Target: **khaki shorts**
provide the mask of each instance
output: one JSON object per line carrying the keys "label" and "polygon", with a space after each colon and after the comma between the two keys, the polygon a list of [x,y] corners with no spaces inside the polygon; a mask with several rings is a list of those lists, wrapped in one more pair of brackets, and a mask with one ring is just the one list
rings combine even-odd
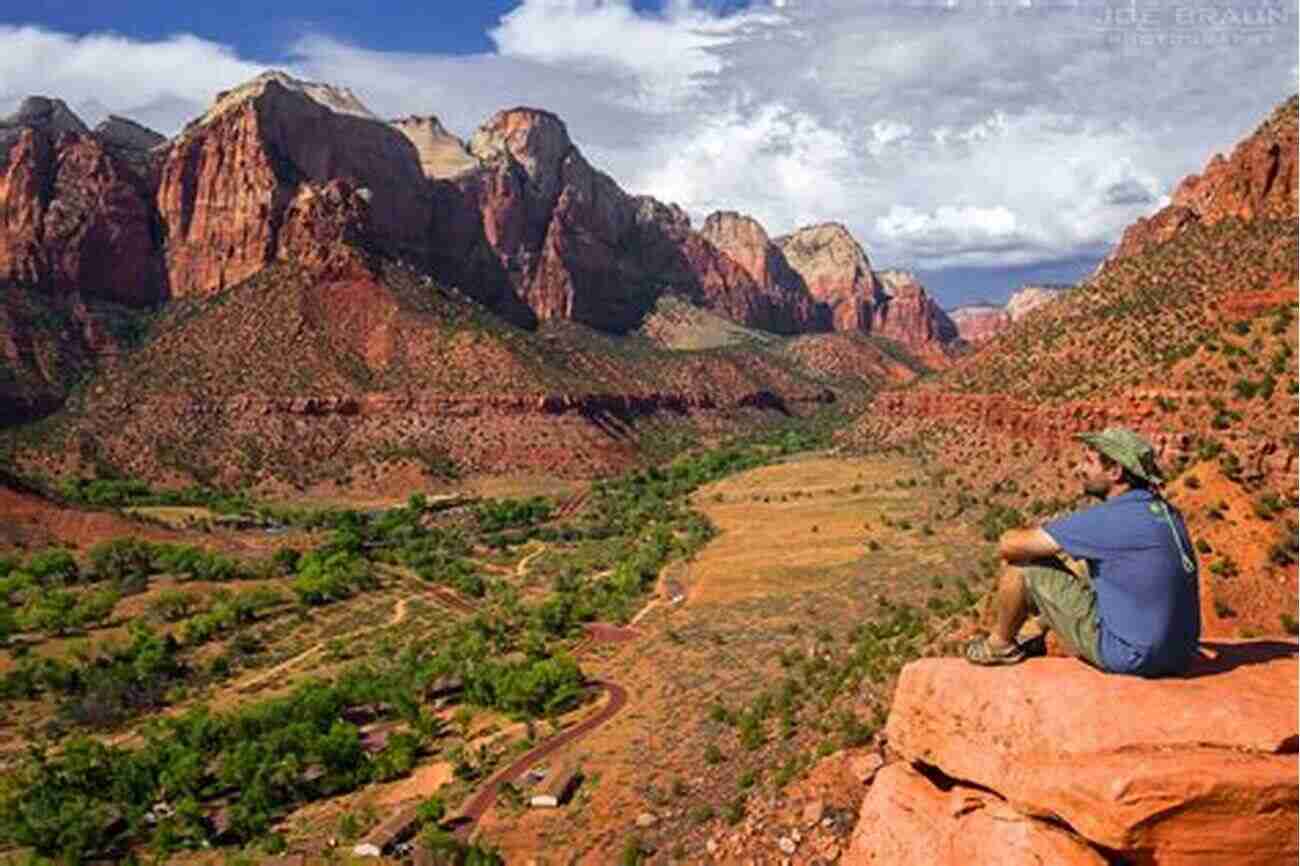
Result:
{"label": "khaki shorts", "polygon": [[1104,669],[1100,656],[1100,634],[1096,592],[1092,585],[1086,562],[1064,557],[1021,568],[1031,603],[1045,620],[1044,624],[1056,632],[1068,651],[1100,669]]}

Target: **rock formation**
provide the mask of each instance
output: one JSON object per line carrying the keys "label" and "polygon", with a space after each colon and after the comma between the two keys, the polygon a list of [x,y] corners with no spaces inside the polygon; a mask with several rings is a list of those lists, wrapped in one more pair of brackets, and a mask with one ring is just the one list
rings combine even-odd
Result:
{"label": "rock formation", "polygon": [[1068,284],[1025,284],[1011,296],[1006,306],[1006,310],[1013,322],[1020,320],[1031,311],[1059,299],[1066,292],[1073,287]]}
{"label": "rock formation", "polygon": [[959,659],[926,659],[906,666],[900,678],[886,729],[887,741],[900,760],[881,771],[865,800],[845,864],[1006,863],[1274,864],[1294,861],[1297,855],[1297,775],[1296,644],[1287,640],[1205,644],[1202,657],[1186,677],[1155,680],[1103,674],[1075,659],[1038,658],[1011,669],[976,668]]}
{"label": "rock formation", "polygon": [[153,220],[147,197],[133,171],[117,157],[60,101],[31,96],[16,113],[0,122],[0,245],[0,278],[55,296],[81,292],[85,297],[139,306],[156,303],[163,298]]}
{"label": "rock formation", "polygon": [[989,303],[978,303],[958,307],[947,311],[950,318],[956,327],[961,339],[973,345],[988,341],[1009,327],[1012,321],[1011,316],[1005,308]]}
{"label": "rock formation", "polygon": [[708,216],[701,230],[703,237],[739,264],[751,277],[761,293],[767,298],[773,319],[765,329],[783,333],[790,333],[828,330],[830,324],[824,311],[819,309],[803,278],[788,262],[783,251],[768,235],[763,226],[751,217],[732,211],[719,211]]}
{"label": "rock formation", "polygon": [[102,143],[107,150],[119,159],[130,165],[144,178],[148,177],[156,149],[166,142],[166,138],[160,134],[129,119],[115,115],[111,115],[95,127],[92,134]]}
{"label": "rock formation", "polygon": [[1186,176],[1175,189],[1170,204],[1150,217],[1140,219],[1126,229],[1119,244],[1102,265],[1133,255],[1151,246],[1165,242],[1193,223],[1213,225],[1227,218],[1252,219],[1296,219],[1300,178],[1297,174],[1297,97],[1293,96],[1275,110],[1263,124],[1235,147],[1229,158],[1216,153],[1202,173]]}
{"label": "rock formation", "polygon": [[957,327],[944,311],[929,297],[924,287],[912,272],[902,270],[882,270],[876,274],[881,284],[885,299],[873,313],[872,332],[898,341],[914,349],[934,351],[956,340],[959,336]]}
{"label": "rock formation", "polygon": [[949,316],[956,326],[961,339],[972,344],[979,344],[988,341],[1021,319],[1031,311],[1060,298],[1072,286],[1064,284],[1025,284],[1013,294],[1004,308],[988,301],[961,306],[948,311]]}
{"label": "rock formation", "polygon": [[825,223],[799,229],[775,240],[789,265],[802,279],[813,298],[828,308],[832,327],[836,331],[870,332],[874,309],[884,300],[881,289],[864,250],[843,225],[836,223]]}
{"label": "rock formation", "polygon": [[434,272],[506,317],[521,324],[564,318],[607,331],[622,332],[638,326],[661,295],[676,295],[708,307],[746,326],[787,333],[819,329],[821,311],[759,224],[735,215],[717,215],[698,233],[679,207],[625,193],[610,177],[592,167],[571,140],[563,121],[547,112],[523,107],[497,113],[471,137],[466,153],[477,163],[435,181]]}
{"label": "rock formation", "polygon": [[170,144],[161,173],[157,202],[165,233],[165,257],[169,286],[174,297],[208,294],[242,281],[276,259],[303,255],[310,260],[316,251],[287,247],[281,233],[287,210],[307,184],[324,185],[335,179],[346,179],[370,198],[368,240],[389,254],[417,262],[425,260],[432,206],[414,145],[402,132],[372,117],[349,92],[269,72],[240,87],[220,95],[211,109]]}
{"label": "rock formation", "polygon": [[402,119],[394,120],[390,123],[408,138],[414,146],[418,155],[421,169],[425,176],[433,180],[454,178],[478,167],[479,163],[468,151],[463,142],[448,132],[434,116],[413,116]]}

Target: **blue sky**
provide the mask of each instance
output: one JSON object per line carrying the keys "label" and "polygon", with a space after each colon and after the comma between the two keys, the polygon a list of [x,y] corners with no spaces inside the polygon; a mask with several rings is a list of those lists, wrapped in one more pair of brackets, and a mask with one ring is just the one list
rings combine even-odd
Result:
{"label": "blue sky", "polygon": [[1249,133],[1273,107],[1297,89],[1297,0],[565,0],[387,3],[380,13],[357,15],[357,3],[334,0],[184,4],[159,0],[122,3],[47,1],[0,8],[0,114],[31,92],[61,97],[92,124],[112,111],[173,135],[224,90],[274,65],[296,76],[348,87],[380,117],[433,113],[463,137],[498,109],[526,103],[559,113],[587,158],[629,190],[681,204],[697,223],[716,208],[751,213],[775,236],[813,222],[841,221],[858,237],[875,267],[911,267],[945,306],[980,300],[1004,301],[1022,281],[1071,281],[1087,275],[1130,223],[1164,205],[1177,182]]}

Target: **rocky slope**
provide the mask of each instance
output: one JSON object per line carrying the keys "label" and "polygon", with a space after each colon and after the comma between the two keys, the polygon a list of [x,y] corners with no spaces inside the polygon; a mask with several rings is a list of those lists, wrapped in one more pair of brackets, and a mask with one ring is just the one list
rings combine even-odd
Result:
{"label": "rocky slope", "polygon": [[[1297,259],[1296,204],[1270,195],[1249,220],[1237,215],[1193,221],[1165,241],[1113,258],[1092,279],[1018,322],[982,350],[918,387],[883,393],[846,441],[860,445],[903,447],[927,453],[939,467],[951,469],[962,495],[986,495],[1035,515],[1075,496],[1076,432],[1121,423],[1147,433],[1161,445],[1164,464],[1179,480],[1168,488],[1172,500],[1185,511],[1194,536],[1202,539],[1203,616],[1212,634],[1278,633],[1295,610],[1297,586],[1295,559],[1297,396],[1296,325]],[[1251,189],[1259,152],[1273,152],[1271,143],[1295,139],[1294,98],[1234,152],[1241,158],[1211,172],[1223,191],[1197,187],[1206,201],[1234,200],[1234,190]],[[1284,161],[1276,176],[1292,176]]]}
{"label": "rocky slope", "polygon": [[78,393],[63,411],[12,438],[12,460],[24,473],[53,476],[110,471],[167,482],[203,482],[274,489],[373,489],[451,473],[500,473],[530,468],[563,475],[607,474],[636,461],[644,421],[704,439],[840,402],[852,406],[871,386],[858,369],[825,374],[786,351],[785,344],[724,346],[706,352],[666,350],[641,337],[611,337],[572,323],[552,322],[532,333],[507,325],[454,291],[437,286],[416,270],[390,264],[325,280],[314,270],[282,263],[219,295],[173,302],[159,319],[148,344],[109,363],[90,389]]}
{"label": "rocky slope", "polygon": [[1173,193],[1171,203],[1151,217],[1140,219],[1125,231],[1120,243],[1103,264],[1102,268],[1165,241],[1194,224],[1212,226],[1225,219],[1233,218],[1241,220],[1294,218],[1300,178],[1297,174],[1297,97],[1293,96],[1276,109],[1254,133],[1235,147],[1229,158],[1216,153],[1202,173],[1190,175],[1182,180]]}
{"label": "rocky slope", "polygon": [[1297,782],[1296,645],[1291,640],[1211,643],[1186,678],[1151,680],[1102,674],[1074,659],[1037,659],[1009,669],[980,669],[956,659],[925,659],[903,668],[884,735],[896,760],[879,771],[862,805],[857,828],[842,864],[1097,864],[1285,863],[1297,858]]}

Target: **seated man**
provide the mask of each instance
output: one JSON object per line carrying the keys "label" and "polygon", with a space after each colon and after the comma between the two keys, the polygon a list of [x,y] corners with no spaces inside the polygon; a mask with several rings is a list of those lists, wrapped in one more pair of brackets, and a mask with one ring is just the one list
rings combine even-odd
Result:
{"label": "seated man", "polygon": [[[1037,607],[1046,626],[1055,631],[1068,651],[1104,671],[1153,677],[1184,672],[1195,654],[1200,634],[1198,575],[1192,544],[1180,514],[1163,500],[1156,487],[1162,480],[1151,444],[1123,427],[1078,436],[1087,446],[1082,467],[1085,492],[1103,499],[1101,504],[1048,523],[1038,529],[1011,529],[1000,537],[999,552],[1006,565],[997,590],[997,625],[991,636],[967,644],[966,657],[975,664],[1014,664],[1035,653],[1015,639],[1028,616],[1030,603]],[[1076,577],[1059,553],[1082,560],[1088,575]]]}

